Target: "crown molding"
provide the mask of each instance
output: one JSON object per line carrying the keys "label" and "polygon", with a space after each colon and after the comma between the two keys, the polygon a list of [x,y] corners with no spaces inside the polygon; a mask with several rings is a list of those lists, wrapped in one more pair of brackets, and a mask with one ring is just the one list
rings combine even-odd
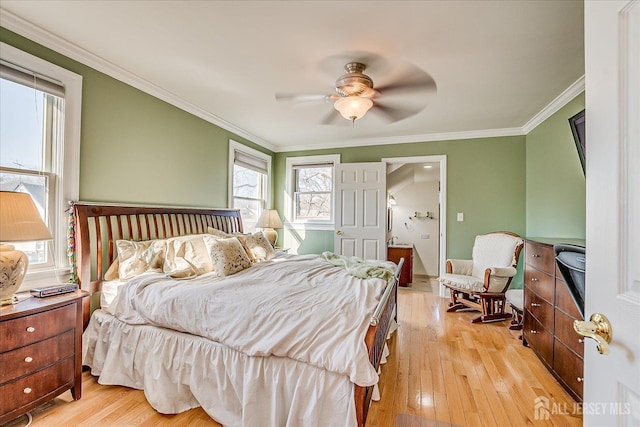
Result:
{"label": "crown molding", "polygon": [[426,142],[456,140],[487,138],[495,137],[518,136],[526,135],[521,128],[504,128],[500,129],[480,130],[456,132],[412,135],[388,137],[352,139],[347,141],[325,141],[317,144],[292,146],[276,146],[275,152],[282,152],[334,148],[339,148],[369,146],[384,145],[407,143]]}
{"label": "crown molding", "polygon": [[255,135],[236,126],[221,118],[150,82],[70,42],[23,19],[4,9],[0,8],[0,26],[5,28],[70,58],[129,85],[189,113],[270,150],[274,152],[274,145]]}
{"label": "crown molding", "polygon": [[353,140],[324,141],[319,143],[289,146],[273,144],[195,105],[178,96],[92,53],[21,18],[0,7],[0,26],[18,34],[129,85],[185,111],[274,152],[282,152],[382,145],[483,138],[526,135],[574,98],[585,90],[585,77],[581,77],[520,128],[511,128],[428,134],[373,138],[361,138]]}
{"label": "crown molding", "polygon": [[585,90],[585,77],[583,74],[579,79],[566,89],[551,102],[526,123],[522,127],[523,134],[528,134],[540,124],[551,116]]}

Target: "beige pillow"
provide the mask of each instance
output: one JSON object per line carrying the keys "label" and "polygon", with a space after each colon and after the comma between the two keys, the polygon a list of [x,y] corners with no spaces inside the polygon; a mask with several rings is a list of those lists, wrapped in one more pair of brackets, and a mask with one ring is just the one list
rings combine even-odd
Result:
{"label": "beige pillow", "polygon": [[114,261],[109,267],[102,278],[107,281],[117,280],[119,277],[118,270],[119,272],[119,261],[117,257],[116,257]]}
{"label": "beige pillow", "polygon": [[251,261],[240,242],[236,237],[231,238],[217,239],[212,239],[210,250],[213,267],[218,276],[222,277],[234,274],[251,266]]}
{"label": "beige pillow", "polygon": [[222,231],[214,228],[212,227],[208,227],[207,229],[207,233],[212,235],[217,238],[227,238],[232,236],[227,233]]}
{"label": "beige pillow", "polygon": [[262,232],[258,232],[253,234],[237,236],[250,258],[252,262],[258,262],[267,261],[274,258],[276,256],[276,252]]}
{"label": "beige pillow", "polygon": [[163,265],[163,272],[174,278],[184,278],[193,277],[213,271],[213,265],[209,254],[209,250],[205,243],[203,235],[192,235],[166,239],[166,253]]}
{"label": "beige pillow", "polygon": [[163,263],[165,247],[165,239],[140,241],[116,240],[116,246],[119,264],[118,273],[120,280],[126,280],[150,270],[156,270],[161,271]]}

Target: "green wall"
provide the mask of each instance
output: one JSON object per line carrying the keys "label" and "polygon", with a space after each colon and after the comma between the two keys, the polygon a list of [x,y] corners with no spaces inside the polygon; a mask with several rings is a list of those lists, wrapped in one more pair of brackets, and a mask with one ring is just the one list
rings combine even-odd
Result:
{"label": "green wall", "polygon": [[586,208],[585,195],[586,191],[585,178],[569,124],[568,119],[585,108],[585,96],[583,92],[538,126],[526,136],[526,234],[531,237],[563,237],[585,239]]}
{"label": "green wall", "polygon": [[[340,153],[342,162],[379,162],[382,158],[437,155],[447,155],[447,258],[469,258],[474,239],[477,234],[497,230],[510,230],[524,236],[526,227],[525,218],[525,136],[413,143],[376,146],[372,149],[365,150],[361,147],[276,153],[274,163],[274,171],[276,183],[275,206],[282,212],[284,204],[284,194],[287,157]],[[296,232],[301,235],[299,253],[319,252],[325,250],[333,250],[333,231],[308,231],[304,233]],[[465,222],[456,222],[456,212],[464,212]]]}
{"label": "green wall", "polygon": [[234,134],[91,68],[68,58],[5,29],[0,27],[0,41],[46,60],[83,76],[83,88],[80,173],[80,200],[95,201],[217,207],[226,207],[228,202],[228,140],[232,139],[271,155],[270,151]]}

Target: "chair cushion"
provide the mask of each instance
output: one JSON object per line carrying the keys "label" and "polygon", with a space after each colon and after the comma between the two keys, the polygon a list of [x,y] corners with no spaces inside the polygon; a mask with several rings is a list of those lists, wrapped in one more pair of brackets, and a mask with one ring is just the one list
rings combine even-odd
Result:
{"label": "chair cushion", "polygon": [[510,289],[505,293],[507,302],[520,310],[523,310],[524,302],[524,294],[523,289]]}
{"label": "chair cushion", "polygon": [[[491,234],[480,235],[476,237],[472,252],[473,262],[473,268],[472,275],[476,277],[484,277],[484,273],[487,268],[498,267],[507,267],[516,265],[515,252],[517,246],[523,243],[522,238],[503,233],[489,233]],[[491,291],[499,291],[502,289],[494,289],[499,286],[491,286]]]}
{"label": "chair cushion", "polygon": [[446,286],[450,286],[471,291],[478,292],[485,292],[483,283],[483,279],[481,279],[471,276],[456,274],[442,274],[439,279],[440,283]]}

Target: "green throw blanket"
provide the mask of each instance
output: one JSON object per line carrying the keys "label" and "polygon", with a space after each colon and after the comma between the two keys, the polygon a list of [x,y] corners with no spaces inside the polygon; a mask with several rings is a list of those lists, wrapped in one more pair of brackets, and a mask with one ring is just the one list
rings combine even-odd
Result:
{"label": "green throw blanket", "polygon": [[347,272],[349,274],[359,278],[380,278],[388,282],[390,281],[393,276],[393,271],[389,268],[373,260],[366,260],[358,257],[352,256],[339,255],[331,252],[323,252],[322,257],[330,263],[336,266],[344,268]]}

